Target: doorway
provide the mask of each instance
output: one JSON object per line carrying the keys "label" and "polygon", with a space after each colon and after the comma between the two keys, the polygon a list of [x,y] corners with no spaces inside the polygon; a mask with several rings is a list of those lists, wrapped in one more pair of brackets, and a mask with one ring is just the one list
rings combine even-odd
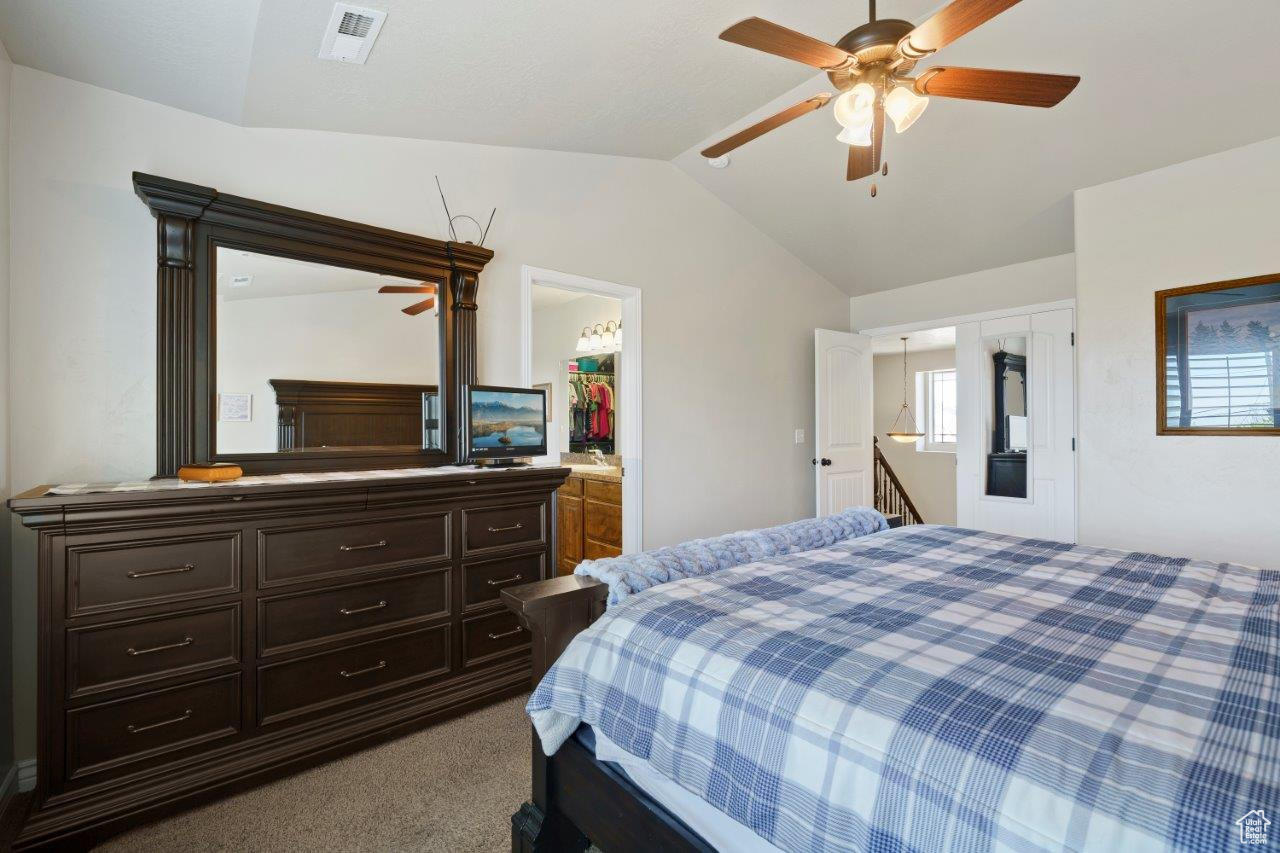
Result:
{"label": "doorway", "polygon": [[946,326],[872,338],[873,368],[873,426],[875,433],[875,507],[883,512],[903,516],[905,523],[957,524],[956,452],[958,443],[956,345],[956,327]]}
{"label": "doorway", "polygon": [[522,386],[545,388],[549,399],[548,456],[542,462],[569,466],[574,472],[557,496],[558,575],[571,573],[578,562],[643,550],[642,531],[641,294],[637,288],[525,265],[522,269],[521,305],[522,329]]}

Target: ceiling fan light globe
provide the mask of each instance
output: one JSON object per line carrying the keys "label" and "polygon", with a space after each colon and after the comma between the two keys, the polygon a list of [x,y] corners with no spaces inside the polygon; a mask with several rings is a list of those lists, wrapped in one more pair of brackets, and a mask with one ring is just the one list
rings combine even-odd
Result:
{"label": "ceiling fan light globe", "polygon": [[872,143],[872,122],[864,124],[846,127],[838,134],[837,140],[847,145],[863,147],[869,147]]}
{"label": "ceiling fan light globe", "polygon": [[909,129],[928,107],[929,99],[916,94],[910,87],[901,85],[895,88],[886,96],[884,105],[886,114],[893,122],[896,132],[900,134]]}
{"label": "ceiling fan light globe", "polygon": [[861,82],[839,96],[834,102],[833,113],[838,123],[845,128],[865,124],[869,125],[873,119],[876,91],[869,83]]}

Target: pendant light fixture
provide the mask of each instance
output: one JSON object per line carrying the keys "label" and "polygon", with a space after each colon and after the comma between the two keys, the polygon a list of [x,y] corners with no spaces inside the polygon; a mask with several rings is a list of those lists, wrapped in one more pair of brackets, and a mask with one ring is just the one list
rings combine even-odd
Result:
{"label": "pendant light fixture", "polygon": [[900,443],[912,443],[924,437],[924,433],[920,432],[908,404],[907,337],[901,337],[903,348],[903,401],[902,406],[890,429],[887,433],[888,437]]}

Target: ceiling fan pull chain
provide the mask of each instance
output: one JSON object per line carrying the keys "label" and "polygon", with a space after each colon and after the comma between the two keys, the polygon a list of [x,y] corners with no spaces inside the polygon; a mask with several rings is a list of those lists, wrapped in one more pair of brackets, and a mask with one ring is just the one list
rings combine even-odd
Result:
{"label": "ceiling fan pull chain", "polygon": [[882,171],[882,176],[888,177],[887,176],[889,172],[889,167],[887,161],[883,164]]}
{"label": "ceiling fan pull chain", "polygon": [[877,196],[878,189],[876,183],[873,182],[871,185],[870,192],[871,197],[874,198]]}

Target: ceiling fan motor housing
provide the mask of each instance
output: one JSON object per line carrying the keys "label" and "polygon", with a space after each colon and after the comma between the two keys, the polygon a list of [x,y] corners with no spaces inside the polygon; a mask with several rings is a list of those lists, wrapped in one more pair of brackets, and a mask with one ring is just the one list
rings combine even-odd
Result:
{"label": "ceiling fan motor housing", "polygon": [[[858,69],[873,65],[886,63],[892,59],[898,43],[914,29],[915,25],[908,21],[897,19],[883,19],[864,24],[846,34],[835,46],[857,57],[858,65],[851,68],[828,70],[828,77],[837,88],[844,91],[852,87],[860,76]],[[904,58],[896,70],[897,74],[905,74],[914,67],[915,61]]]}

